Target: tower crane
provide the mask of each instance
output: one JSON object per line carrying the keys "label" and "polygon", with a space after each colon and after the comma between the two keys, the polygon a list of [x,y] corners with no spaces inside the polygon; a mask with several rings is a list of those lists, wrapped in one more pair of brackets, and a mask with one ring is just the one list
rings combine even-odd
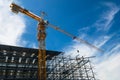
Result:
{"label": "tower crane", "polygon": [[87,45],[93,48],[94,48],[99,51],[103,51],[102,50],[93,45],[88,42],[73,35],[61,29],[60,28],[49,23],[47,23],[49,22],[43,19],[43,18],[38,16],[31,12],[21,7],[14,3],[13,2],[10,6],[10,7],[12,11],[12,12],[17,13],[21,12],[22,13],[36,20],[37,22],[38,20],[38,29],[37,27],[38,32],[37,39],[39,44],[38,59],[38,80],[46,80],[46,76],[47,78],[46,73],[46,49],[45,45],[46,33],[46,26],[48,26],[55,29],[56,30],[61,32],[65,34],[73,39],[74,39]]}

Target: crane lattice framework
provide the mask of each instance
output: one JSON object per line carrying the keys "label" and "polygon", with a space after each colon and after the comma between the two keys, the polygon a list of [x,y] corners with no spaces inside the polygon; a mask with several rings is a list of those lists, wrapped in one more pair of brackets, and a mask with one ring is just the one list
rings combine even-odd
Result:
{"label": "crane lattice framework", "polygon": [[60,28],[53,25],[49,23],[47,22],[49,21],[46,21],[40,17],[25,9],[19,6],[14,3],[13,2],[10,6],[12,11],[16,13],[20,12],[38,21],[39,22],[38,25],[38,34],[37,38],[39,43],[39,47],[38,58],[38,79],[41,80],[46,80],[46,54],[45,43],[46,33],[45,29],[46,31],[46,26],[48,26],[54,28],[54,29],[59,31],[74,39],[76,39],[76,40],[81,42],[91,47],[96,49],[97,50],[102,51],[102,50],[93,45],[88,42],[73,35],[61,29]]}

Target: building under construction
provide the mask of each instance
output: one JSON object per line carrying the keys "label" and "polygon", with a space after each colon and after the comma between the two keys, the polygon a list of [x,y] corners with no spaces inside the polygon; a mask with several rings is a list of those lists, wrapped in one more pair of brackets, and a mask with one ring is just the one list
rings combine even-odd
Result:
{"label": "building under construction", "polygon": [[[0,80],[38,80],[38,49],[27,48],[19,47],[12,46],[0,45]],[[73,58],[69,56],[64,56],[64,54],[60,52],[55,51],[51,51],[47,50],[46,52],[47,58],[46,56],[47,61],[46,59],[47,66],[46,68],[47,78],[45,79],[50,80],[96,80],[94,74],[89,57],[83,57],[77,56],[74,58]]]}

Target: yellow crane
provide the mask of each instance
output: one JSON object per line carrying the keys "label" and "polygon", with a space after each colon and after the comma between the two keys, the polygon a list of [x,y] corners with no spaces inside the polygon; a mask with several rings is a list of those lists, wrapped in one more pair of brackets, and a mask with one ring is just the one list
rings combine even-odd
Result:
{"label": "yellow crane", "polygon": [[10,6],[12,11],[15,13],[19,13],[20,12],[38,21],[39,22],[38,25],[38,36],[37,37],[39,45],[38,60],[38,80],[46,80],[47,79],[46,76],[47,78],[46,73],[46,49],[45,45],[46,33],[46,26],[48,26],[54,28],[54,29],[59,31],[74,39],[76,39],[76,40],[81,42],[87,45],[96,49],[97,50],[102,51],[102,50],[93,45],[88,42],[73,35],[61,29],[60,28],[49,23],[47,22],[49,21],[46,21],[40,17],[25,9],[19,6],[14,3],[13,2]]}

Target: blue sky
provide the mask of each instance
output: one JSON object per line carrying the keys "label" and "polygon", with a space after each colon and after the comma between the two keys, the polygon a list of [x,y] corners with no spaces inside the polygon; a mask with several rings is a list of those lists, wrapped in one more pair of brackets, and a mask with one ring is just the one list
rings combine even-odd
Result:
{"label": "blue sky", "polygon": [[[41,10],[42,11],[46,12],[47,16],[44,18],[46,19],[51,23],[77,36],[82,35],[86,35],[86,37],[84,37],[84,40],[86,40],[91,43],[92,43],[101,36],[108,35],[116,35],[113,37],[117,36],[120,30],[119,26],[117,25],[120,25],[119,18],[119,12],[115,15],[114,20],[113,20],[109,23],[108,21],[108,25],[107,24],[107,19],[101,20],[99,19],[104,15],[109,12],[110,8],[110,5],[106,2],[113,3],[117,6],[120,6],[118,1],[112,1],[99,0],[101,1],[96,0],[90,1],[92,0],[86,1],[88,0],[74,0],[76,1],[70,0],[56,0],[50,1],[40,0],[42,1],[36,0],[38,1],[30,0],[32,1],[26,0],[21,0],[20,2],[23,7],[38,15],[40,15]],[[47,36],[46,43],[47,49],[54,50],[62,50],[64,46],[66,46],[70,44],[72,40],[72,39],[61,33],[56,31],[57,30],[51,29],[49,26],[47,29]],[[23,40],[30,42],[30,43],[27,44],[34,43],[37,47],[36,32],[37,24],[38,22],[26,16],[24,16],[26,19],[26,31],[23,36]],[[106,24],[107,26],[112,25],[109,30],[105,26],[104,24]],[[32,47],[27,45],[26,45],[26,47]],[[117,40],[117,38],[113,38],[116,40]],[[96,25],[99,24],[101,25]],[[52,44],[52,48],[51,46]]]}
{"label": "blue sky", "polygon": [[[37,48],[38,45],[36,37],[37,35],[37,26],[38,22],[21,13],[17,14],[11,13],[9,5],[13,2],[14,2],[23,7],[40,16],[40,12],[42,11],[46,12],[47,16],[43,17],[50,22],[50,23],[59,27],[64,30],[85,40],[103,50],[104,50],[104,53],[101,53],[92,48],[91,48],[84,44],[73,40],[69,37],[60,32],[57,31],[49,27],[47,29],[46,48],[50,50],[64,51],[64,52],[68,53],[65,55],[69,55],[74,56],[80,54],[78,55],[85,56],[96,56],[95,60],[94,58],[94,63],[96,67],[97,77],[98,78],[102,80],[119,80],[120,68],[119,70],[120,64],[119,60],[120,58],[120,1],[118,0],[67,0],[0,0],[0,44],[12,45],[25,47],[36,48]],[[79,54],[76,54],[77,50],[79,50]]]}

